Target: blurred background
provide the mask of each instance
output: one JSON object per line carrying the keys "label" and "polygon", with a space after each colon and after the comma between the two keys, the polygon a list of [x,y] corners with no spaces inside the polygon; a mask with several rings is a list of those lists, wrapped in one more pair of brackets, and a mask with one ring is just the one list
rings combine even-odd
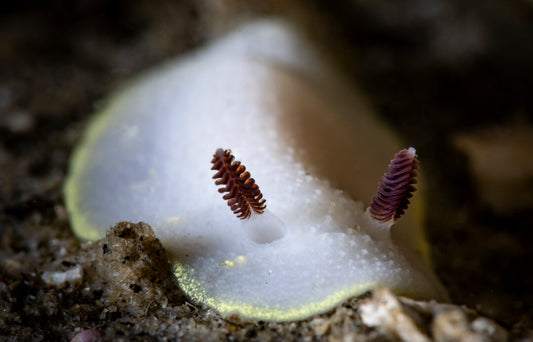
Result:
{"label": "blurred background", "polygon": [[[78,248],[70,232],[63,205],[62,186],[72,149],[79,140],[88,119],[108,93],[142,71],[197,47],[245,21],[261,16],[285,16],[302,26],[339,68],[363,90],[381,115],[397,130],[408,145],[416,147],[426,180],[424,186],[427,197],[427,227],[436,272],[450,292],[453,302],[466,305],[496,320],[508,329],[532,325],[533,287],[533,105],[533,2],[529,0],[444,0],[230,1],[214,0],[154,1],[53,0],[47,1],[8,1],[0,6],[0,225],[1,233],[0,258],[20,261],[15,267],[30,267],[52,261],[59,249]],[[0,277],[7,282],[11,279],[2,271]]]}

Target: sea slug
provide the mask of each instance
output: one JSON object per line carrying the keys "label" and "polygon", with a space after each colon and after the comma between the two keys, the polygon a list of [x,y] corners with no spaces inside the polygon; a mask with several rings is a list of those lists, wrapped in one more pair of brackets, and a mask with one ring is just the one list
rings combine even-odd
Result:
{"label": "sea slug", "polygon": [[[91,123],[87,133],[74,155],[65,189],[66,202],[74,232],[82,239],[93,240],[103,237],[107,228],[120,220],[148,222],[175,262],[175,273],[182,289],[191,300],[211,306],[223,315],[237,314],[244,318],[268,321],[296,320],[329,310],[346,299],[377,287],[388,287],[399,293],[425,298],[446,299],[446,293],[428,266],[428,252],[422,230],[421,190],[413,197],[408,212],[390,229],[394,219],[380,220],[378,200],[374,215],[365,214],[389,161],[402,146],[390,128],[380,121],[359,91],[329,64],[294,27],[280,20],[266,20],[247,24],[189,56],[172,61],[136,79],[113,96]],[[253,213],[245,221],[238,218],[221,198],[213,182],[210,160],[219,147],[231,149],[237,159],[246,164],[268,202],[261,215]]]}

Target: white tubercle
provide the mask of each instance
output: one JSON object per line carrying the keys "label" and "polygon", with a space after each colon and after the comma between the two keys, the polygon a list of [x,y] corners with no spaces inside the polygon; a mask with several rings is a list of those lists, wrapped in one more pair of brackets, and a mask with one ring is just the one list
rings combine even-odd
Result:
{"label": "white tubercle", "polygon": [[253,213],[249,219],[240,221],[244,226],[243,228],[248,238],[256,243],[261,244],[270,243],[283,237],[287,233],[287,229],[282,221],[267,209],[263,214],[257,214]]}
{"label": "white tubercle", "polygon": [[385,241],[388,240],[392,242],[390,234],[391,227],[396,223],[394,219],[384,222],[380,222],[372,217],[370,212],[370,208],[366,208],[363,218],[363,224],[367,229],[368,234],[374,239],[381,240]]}
{"label": "white tubercle", "polygon": [[[443,300],[447,295],[422,259],[424,244],[417,215],[402,218],[400,239],[372,235],[373,223],[364,219],[364,209],[372,197],[389,160],[401,148],[393,133],[376,118],[357,91],[334,72],[293,28],[281,21],[264,21],[247,25],[198,52],[178,61],[173,61],[139,78],[114,96],[92,123],[73,160],[65,192],[74,232],[83,239],[97,239],[104,235],[107,228],[119,221],[145,221],[151,225],[167,250],[174,255],[179,285],[192,300],[211,306],[224,315],[236,313],[245,318],[270,321],[301,319],[330,309],[348,298],[380,286],[389,287],[400,293]],[[267,201],[267,211],[243,221],[234,216],[214,184],[210,161],[217,148],[230,148],[251,174]]]}

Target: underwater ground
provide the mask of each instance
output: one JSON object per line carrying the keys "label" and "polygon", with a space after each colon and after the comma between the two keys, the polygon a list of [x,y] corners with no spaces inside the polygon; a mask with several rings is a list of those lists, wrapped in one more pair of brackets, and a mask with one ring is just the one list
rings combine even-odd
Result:
{"label": "underwater ground", "polygon": [[[533,247],[533,85],[533,2],[525,0],[460,1],[428,0],[383,1],[341,0],[335,2],[303,1],[110,1],[18,1],[1,5],[0,20],[0,340],[16,341],[37,340],[70,341],[78,332],[81,342],[97,337],[107,340],[329,340],[336,341],[427,340],[448,341],[533,340]],[[367,294],[363,298],[350,300],[333,311],[302,322],[285,323],[243,322],[237,317],[222,319],[209,309],[187,302],[178,289],[159,243],[145,225],[119,224],[104,240],[84,246],[71,234],[62,189],[73,148],[79,141],[91,115],[112,90],[141,71],[190,50],[245,19],[271,14],[283,15],[304,25],[351,79],[358,83],[382,117],[396,129],[409,146],[416,146],[424,178],[423,189],[427,197],[427,232],[436,272],[448,290],[454,305],[449,306],[399,299],[385,291]],[[398,306],[388,311],[397,321],[372,324],[367,311],[386,302]],[[131,259],[118,260],[102,252],[111,243]],[[396,322],[414,322],[409,332],[400,329]],[[112,277],[113,271],[121,274],[120,282]],[[146,236],[141,246],[136,238]],[[138,286],[139,279],[150,279]]]}

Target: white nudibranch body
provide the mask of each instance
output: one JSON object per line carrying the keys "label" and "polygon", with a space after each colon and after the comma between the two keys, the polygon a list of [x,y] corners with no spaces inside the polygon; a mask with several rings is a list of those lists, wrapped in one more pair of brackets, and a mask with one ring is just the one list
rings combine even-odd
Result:
{"label": "white nudibranch body", "polygon": [[[143,221],[150,224],[165,247],[174,257],[179,285],[192,300],[211,306],[224,315],[237,314],[244,318],[271,321],[297,320],[328,310],[345,300],[375,287],[389,287],[399,293],[426,298],[445,299],[447,295],[427,265],[427,251],[422,233],[420,202],[415,200],[407,214],[389,231],[364,214],[390,159],[400,148],[398,141],[388,128],[377,119],[356,90],[333,70],[324,61],[292,27],[280,21],[262,21],[247,25],[198,52],[177,61],[172,61],[136,80],[113,97],[91,124],[87,134],[74,156],[65,189],[66,201],[74,232],[82,239],[94,240],[103,237],[107,228],[120,221]],[[210,161],[218,147],[231,148],[236,158],[246,165],[267,200],[266,212],[241,221],[229,209],[214,184]]]}

